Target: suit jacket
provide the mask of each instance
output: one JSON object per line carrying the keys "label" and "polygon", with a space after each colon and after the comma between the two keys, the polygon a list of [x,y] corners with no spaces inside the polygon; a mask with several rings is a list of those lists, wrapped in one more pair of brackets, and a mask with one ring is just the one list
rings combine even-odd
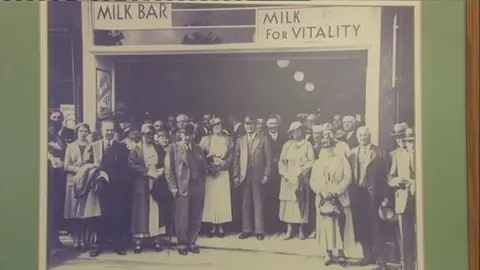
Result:
{"label": "suit jacket", "polygon": [[278,172],[278,166],[274,166],[279,164],[278,163],[283,146],[288,139],[287,136],[280,132],[278,132],[277,138],[275,141],[270,134],[271,133],[266,132],[267,136],[266,134],[268,140],[271,147],[272,157],[273,167],[276,167],[276,169],[271,169],[276,171],[274,172]]}
{"label": "suit jacket", "polygon": [[230,134],[231,135],[234,142],[238,141],[236,140],[243,136],[246,135],[246,131],[244,125],[242,124],[240,124],[236,131],[233,126]]}
{"label": "suit jacket", "polygon": [[[169,189],[172,194],[177,194],[181,196],[187,196],[189,191],[188,189],[190,178],[190,165],[187,158],[187,150],[182,142],[172,144],[168,147],[164,162],[165,174]],[[200,175],[203,179],[204,182],[207,166],[202,150],[198,145],[192,143],[192,151],[194,155]]]}
{"label": "suit jacket", "polygon": [[88,144],[85,149],[82,155],[78,141],[74,141],[74,142],[68,145],[66,149],[64,167],[67,174],[67,185],[72,185],[76,175],[79,167],[88,162],[92,160],[91,156],[91,152],[87,151],[90,145]]}
{"label": "suit jacket", "polygon": [[347,133],[345,136],[345,141],[348,145],[351,150],[359,145],[358,139],[356,135],[356,131],[354,131],[352,135],[349,138]]}
{"label": "suit jacket", "polygon": [[315,161],[311,174],[310,181],[310,186],[317,196],[317,204],[318,206],[321,199],[319,195],[325,197],[328,193],[332,193],[338,197],[342,205],[346,207],[350,205],[350,199],[348,189],[352,181],[352,172],[351,167],[347,159],[342,157],[336,159],[334,164],[328,169],[331,178],[328,180],[328,174],[324,173],[325,168],[323,160],[321,159]]}
{"label": "suit jacket", "polygon": [[88,149],[89,154],[92,158],[92,162],[103,170],[109,175],[110,183],[121,182],[126,182],[131,181],[131,177],[128,164],[129,165],[128,161],[129,151],[123,143],[113,140],[110,150],[107,152],[105,152],[105,140],[99,140],[99,141],[92,143]]}
{"label": "suit jacket", "polygon": [[395,189],[395,212],[398,214],[403,214],[405,211],[408,199],[409,199],[409,193],[411,193],[414,188],[413,186],[399,186],[400,181],[412,181],[412,169],[410,166],[410,160],[409,153],[404,149],[398,148],[390,152],[391,161],[391,165],[390,170],[388,177],[388,185]]}
{"label": "suit jacket", "polygon": [[359,183],[359,157],[360,145],[352,149],[350,157],[350,162],[352,166],[353,176],[353,182],[355,186],[362,185],[367,188],[371,196],[378,199],[385,195],[386,185],[386,169],[384,156],[381,150],[378,146],[371,144],[369,151],[367,154],[368,158],[368,163],[366,167],[366,174],[364,183]]}
{"label": "suit jacket", "polygon": [[196,130],[195,133],[195,141],[198,145],[199,144],[204,136],[209,135],[211,134],[211,130],[203,125],[199,125]]}
{"label": "suit jacket", "polygon": [[249,158],[248,139],[246,134],[237,140],[233,162],[233,179],[238,179],[239,183],[243,182],[246,176],[247,170],[249,167],[253,167],[252,175],[249,176],[256,181],[260,181],[265,176],[269,177],[271,175],[272,163],[272,153],[270,144],[266,136],[257,134],[253,140],[254,140],[252,144],[253,150],[252,158]]}

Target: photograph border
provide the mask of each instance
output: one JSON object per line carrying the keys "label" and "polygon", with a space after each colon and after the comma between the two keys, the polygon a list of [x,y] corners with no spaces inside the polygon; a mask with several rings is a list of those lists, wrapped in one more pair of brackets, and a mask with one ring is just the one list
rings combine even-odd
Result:
{"label": "photograph border", "polygon": [[480,209],[479,205],[480,189],[480,24],[480,5],[478,0],[467,0],[467,23],[466,28],[467,52],[466,56],[467,68],[467,131],[468,171],[468,200],[469,230],[469,248],[470,270],[480,270],[480,249],[479,245],[480,241],[480,235],[479,231],[480,223]]}
{"label": "photograph border", "polygon": [[[424,136],[429,139],[423,144],[424,158],[424,181],[428,191],[425,197],[425,219],[426,223],[425,258],[427,269],[443,270],[468,269],[467,201],[466,161],[465,82],[465,1],[422,0],[422,49],[423,53],[422,82]],[[43,43],[39,33],[48,34],[46,22],[41,22],[39,30],[39,11],[45,2],[2,2],[0,10],[0,31],[9,37],[2,39],[0,83],[3,89],[0,103],[4,114],[0,115],[5,132],[2,136],[3,141],[2,150],[9,155],[0,165],[2,171],[0,212],[3,218],[0,228],[0,239],[8,245],[1,245],[0,260],[2,269],[38,269],[39,259],[38,241],[46,236],[44,231],[39,232],[38,220],[45,219],[44,214],[39,212],[39,189],[46,189],[46,185],[40,185],[39,170],[46,172],[46,167],[39,167],[39,150],[45,153],[46,147],[43,143],[47,135],[41,133],[38,140],[39,125],[48,117],[38,113],[45,112],[46,98],[38,92],[40,80],[43,88],[45,70],[40,69],[40,57],[46,62],[46,55],[39,52],[39,44]],[[470,261],[478,255],[478,247],[476,251],[470,249]],[[479,181],[470,177],[469,181],[473,187]],[[470,229],[475,230],[475,225],[470,216]],[[476,266],[472,263],[469,269],[478,270]],[[444,145],[444,149],[438,149],[438,145]],[[468,191],[473,194],[479,191]],[[450,152],[446,157],[445,151]]]}

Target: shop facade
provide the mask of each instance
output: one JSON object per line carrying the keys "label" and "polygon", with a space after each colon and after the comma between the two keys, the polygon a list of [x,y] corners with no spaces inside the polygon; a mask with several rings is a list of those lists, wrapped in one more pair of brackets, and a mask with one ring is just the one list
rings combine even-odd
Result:
{"label": "shop facade", "polygon": [[[379,144],[390,144],[388,134],[395,121],[407,121],[413,125],[413,44],[413,25],[407,25],[413,15],[413,8],[395,8],[370,6],[353,8],[346,6],[327,7],[309,6],[257,6],[154,3],[118,3],[82,1],[83,75],[82,82],[82,120],[95,126],[99,117],[117,112],[129,110],[129,100],[119,93],[118,78],[126,76],[119,68],[119,63],[127,61],[140,61],[147,58],[153,59],[165,55],[237,54],[254,53],[333,52],[364,52],[366,56],[364,87],[365,91],[363,119],[372,130],[372,142]],[[399,53],[408,57],[398,57]]]}

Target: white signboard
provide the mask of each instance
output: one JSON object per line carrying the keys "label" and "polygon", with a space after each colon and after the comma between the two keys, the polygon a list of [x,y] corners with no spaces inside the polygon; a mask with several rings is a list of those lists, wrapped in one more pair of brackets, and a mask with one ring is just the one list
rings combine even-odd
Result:
{"label": "white signboard", "polygon": [[151,30],[168,28],[172,26],[172,11],[171,4],[154,2],[145,2],[141,3],[133,2],[93,2],[93,26],[95,30]]}
{"label": "white signboard", "polygon": [[60,110],[63,114],[65,119],[64,120],[64,124],[69,128],[74,129],[75,125],[76,127],[75,105],[71,104],[61,104],[60,106]]}
{"label": "white signboard", "polygon": [[381,7],[320,7],[318,8],[258,9],[257,14],[256,42],[260,44],[298,44],[315,43],[330,47],[347,46],[363,46],[367,45],[379,35],[378,29],[381,22]]}
{"label": "white signboard", "polygon": [[111,72],[105,71],[98,68],[96,73],[97,105],[97,116],[102,116],[112,112],[112,81]]}

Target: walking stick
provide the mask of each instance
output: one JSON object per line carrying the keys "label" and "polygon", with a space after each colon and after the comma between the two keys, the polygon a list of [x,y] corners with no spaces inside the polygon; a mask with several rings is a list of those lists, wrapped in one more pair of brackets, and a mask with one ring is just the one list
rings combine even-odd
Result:
{"label": "walking stick", "polygon": [[176,210],[176,201],[174,196],[173,201],[172,210],[170,223],[169,229],[170,227],[168,249],[167,254],[167,258],[169,257],[172,246],[173,231],[174,231],[173,227],[174,227],[175,214]]}

